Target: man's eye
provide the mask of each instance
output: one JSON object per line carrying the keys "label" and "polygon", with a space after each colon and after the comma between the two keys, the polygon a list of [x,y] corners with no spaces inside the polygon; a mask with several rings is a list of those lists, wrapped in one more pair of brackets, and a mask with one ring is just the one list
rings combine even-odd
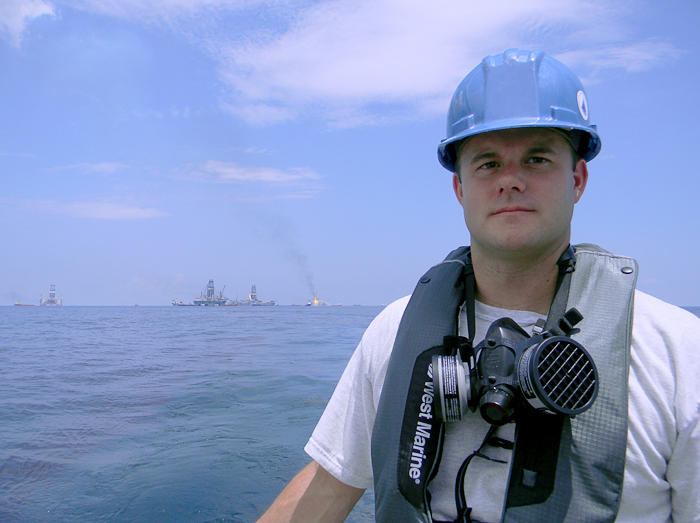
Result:
{"label": "man's eye", "polygon": [[479,169],[486,170],[496,168],[498,164],[494,161],[490,161],[492,162],[487,162],[479,166]]}
{"label": "man's eye", "polygon": [[527,163],[534,164],[538,164],[545,163],[549,161],[547,158],[541,157],[533,157],[528,159]]}

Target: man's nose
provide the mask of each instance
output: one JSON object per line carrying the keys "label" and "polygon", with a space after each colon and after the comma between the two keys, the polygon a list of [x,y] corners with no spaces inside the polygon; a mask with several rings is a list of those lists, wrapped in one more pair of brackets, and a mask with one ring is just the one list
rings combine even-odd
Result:
{"label": "man's nose", "polygon": [[526,189],[527,183],[526,176],[523,172],[521,166],[513,163],[505,164],[498,175],[499,192],[501,193],[513,191],[518,192],[522,192]]}

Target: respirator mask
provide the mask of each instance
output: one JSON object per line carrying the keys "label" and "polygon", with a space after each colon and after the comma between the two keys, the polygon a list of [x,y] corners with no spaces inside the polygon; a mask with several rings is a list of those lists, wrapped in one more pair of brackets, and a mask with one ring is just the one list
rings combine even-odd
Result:
{"label": "respirator mask", "polygon": [[474,412],[478,408],[483,418],[492,425],[502,425],[514,420],[519,413],[526,412],[528,408],[571,417],[586,411],[593,404],[598,392],[598,372],[592,358],[583,346],[570,337],[580,330],[573,327],[583,318],[577,309],[572,308],[549,330],[531,337],[509,317],[496,320],[489,328],[485,339],[474,348],[467,338],[456,336],[446,336],[443,343],[446,355],[433,355],[432,362],[436,415],[441,422],[458,422],[468,410]]}

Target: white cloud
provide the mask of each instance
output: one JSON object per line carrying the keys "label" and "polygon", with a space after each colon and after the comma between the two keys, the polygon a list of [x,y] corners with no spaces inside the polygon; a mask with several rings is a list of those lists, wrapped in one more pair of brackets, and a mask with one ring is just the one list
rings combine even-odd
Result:
{"label": "white cloud", "polygon": [[19,47],[23,36],[27,26],[32,19],[45,15],[55,16],[54,8],[52,4],[44,0],[2,0],[0,3],[0,29],[4,29],[9,35],[11,41],[15,46]]}
{"label": "white cloud", "polygon": [[520,43],[540,25],[570,22],[574,16],[579,17],[580,2],[541,0],[527,4],[514,0],[503,0],[486,5],[458,0],[446,0],[438,3],[400,0],[337,0],[318,4],[304,11],[289,30],[273,39],[247,44],[234,43],[222,50],[222,76],[234,88],[242,107],[264,105],[278,107],[294,114],[314,106],[324,111],[377,104],[409,103],[420,113],[435,106],[435,98],[447,99],[463,75],[486,54]]}
{"label": "white cloud", "polygon": [[[448,0],[429,2],[422,0],[63,0],[62,5],[146,23],[162,21],[214,56],[219,65],[220,76],[228,91],[222,95],[221,107],[243,121],[260,126],[308,117],[321,117],[333,126],[350,127],[381,124],[390,121],[443,115],[452,92],[463,76],[485,56],[512,47],[541,48],[568,63],[585,81],[592,81],[617,70],[632,72],[649,69],[668,59],[674,59],[681,53],[670,43],[635,34],[635,25],[642,0],[494,0],[487,2]],[[51,6],[44,0],[20,1],[12,0],[12,5]],[[179,109],[171,110],[172,116],[183,114]]]}
{"label": "white cloud", "polygon": [[125,164],[114,162],[101,162],[96,164],[80,164],[84,169],[89,172],[93,172],[103,174],[112,174],[118,171],[127,169],[131,169],[131,167]]}
{"label": "white cloud", "polygon": [[27,207],[36,212],[43,212],[80,218],[102,219],[109,220],[129,220],[153,218],[165,216],[168,214],[154,208],[145,208],[118,204],[110,202],[99,201],[91,202],[77,202],[65,203],[49,200],[34,200],[26,202]]}
{"label": "white cloud", "polygon": [[215,8],[240,8],[249,3],[245,0],[125,0],[76,0],[71,3],[76,7],[110,16],[133,19],[138,18],[147,18],[151,19],[158,18],[169,20],[178,17],[190,16],[200,11]]}
{"label": "white cloud", "polygon": [[83,173],[112,174],[119,171],[132,169],[132,167],[128,165],[116,162],[101,162],[97,163],[82,163],[55,168],[51,170],[78,170]]}
{"label": "white cloud", "polygon": [[228,112],[253,125],[264,125],[278,123],[286,121],[295,117],[299,114],[294,108],[290,107],[275,106],[262,103],[256,103],[236,104],[224,102],[221,107]]}
{"label": "white cloud", "polygon": [[659,39],[651,38],[645,40],[612,44],[598,48],[573,51],[560,54],[556,57],[571,67],[578,66],[587,69],[587,76],[583,78],[593,82],[599,76],[610,70],[618,70],[630,73],[645,71],[652,69],[662,63],[679,59],[685,52]]}
{"label": "white cloud", "polygon": [[0,156],[12,157],[23,158],[32,158],[36,156],[34,154],[26,153],[8,152],[4,151],[0,151]]}
{"label": "white cloud", "polygon": [[512,47],[540,47],[555,55],[573,49],[590,59],[586,62],[578,61],[581,71],[591,75],[602,67],[635,70],[651,67],[677,52],[670,44],[657,41],[655,45],[631,40],[628,18],[634,7],[634,1],[609,2],[578,0],[501,0],[480,3],[451,0],[428,2],[413,0],[332,0],[318,3],[301,11],[288,29],[275,35],[218,45],[222,79],[233,89],[225,108],[251,123],[273,123],[306,115],[320,115],[338,125],[347,126],[377,123],[376,113],[392,118],[422,117],[442,114],[456,85],[482,57]]}
{"label": "white cloud", "polygon": [[257,155],[264,154],[268,152],[268,148],[248,147],[237,147],[231,149],[235,151],[240,151],[247,154],[253,154]]}
{"label": "white cloud", "polygon": [[243,167],[233,163],[210,160],[203,166],[202,171],[214,176],[213,181],[221,183],[233,183],[258,182],[282,184],[288,184],[321,179],[321,176],[310,169],[306,168],[291,168],[284,171],[275,168],[255,167]]}
{"label": "white cloud", "polygon": [[232,185],[231,189],[218,191],[219,196],[241,202],[255,202],[296,199],[312,199],[325,188],[320,180],[324,177],[310,168],[302,167],[293,167],[285,169],[270,167],[243,166],[232,162],[226,162],[215,160],[209,160],[199,167],[190,169],[187,173],[174,174],[175,178],[185,181],[210,184],[223,184]]}

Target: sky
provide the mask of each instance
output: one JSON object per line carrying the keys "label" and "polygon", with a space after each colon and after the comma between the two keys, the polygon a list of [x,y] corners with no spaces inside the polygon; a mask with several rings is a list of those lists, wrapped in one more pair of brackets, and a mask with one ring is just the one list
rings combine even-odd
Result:
{"label": "sky", "polygon": [[571,241],[592,243],[639,260],[639,289],[678,306],[700,305],[700,222],[699,103],[700,1],[659,2],[651,0],[442,0],[0,0],[0,304],[37,303],[53,283],[65,305],[169,305],[173,299],[192,303],[211,278],[228,299],[245,299],[255,283],[260,299],[303,305],[315,295],[331,304],[381,305],[411,293],[421,274],[469,238],[448,172],[438,164],[436,148],[445,135],[446,110],[457,83],[484,57],[513,47],[542,49],[567,65],[582,79],[602,142],[601,154],[589,164],[589,184],[574,213]]}

